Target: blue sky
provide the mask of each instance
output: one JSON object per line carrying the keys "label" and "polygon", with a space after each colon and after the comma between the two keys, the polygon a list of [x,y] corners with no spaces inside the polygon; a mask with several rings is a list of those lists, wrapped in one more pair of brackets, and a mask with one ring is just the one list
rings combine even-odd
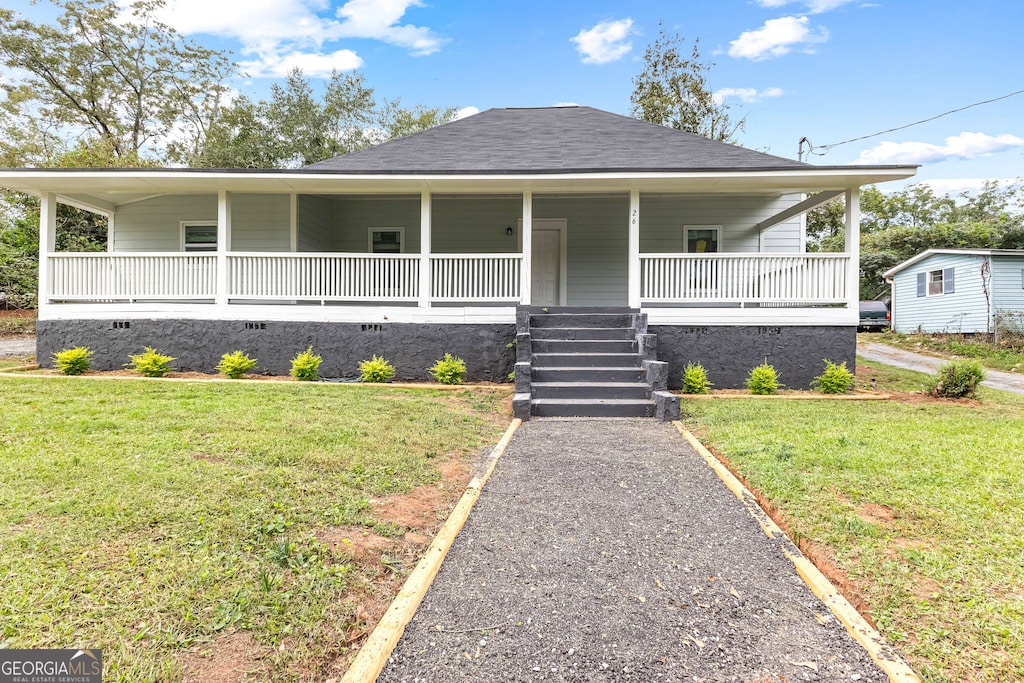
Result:
{"label": "blue sky", "polygon": [[[745,146],[793,158],[801,136],[823,146],[899,126],[1024,88],[1023,4],[1017,0],[879,0],[709,0],[581,1],[309,0],[167,0],[165,21],[207,46],[230,49],[251,76],[234,84],[241,91],[258,96],[293,64],[316,76],[337,68],[358,68],[380,95],[411,105],[456,106],[462,109],[578,103],[628,115],[632,79],[642,68],[643,48],[657,36],[659,19],[688,42],[699,37],[702,56],[715,62],[711,84],[748,123],[739,140]],[[809,161],[822,164],[873,163],[924,163],[919,176],[943,192],[975,187],[985,178],[1011,179],[1024,175],[1024,93],[914,127],[838,147]],[[30,15],[43,10],[26,2],[9,4]]]}

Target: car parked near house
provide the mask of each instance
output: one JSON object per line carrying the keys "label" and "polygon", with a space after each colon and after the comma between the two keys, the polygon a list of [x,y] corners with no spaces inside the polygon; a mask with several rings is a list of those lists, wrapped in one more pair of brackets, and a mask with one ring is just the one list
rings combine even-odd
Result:
{"label": "car parked near house", "polygon": [[889,329],[890,325],[890,313],[885,303],[880,301],[868,300],[859,302],[859,318],[858,331],[880,331]]}

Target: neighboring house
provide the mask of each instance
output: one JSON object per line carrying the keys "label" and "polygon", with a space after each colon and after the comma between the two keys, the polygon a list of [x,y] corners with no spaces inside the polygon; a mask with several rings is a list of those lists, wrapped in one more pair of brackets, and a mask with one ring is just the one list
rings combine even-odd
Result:
{"label": "neighboring house", "polygon": [[[858,302],[859,187],[911,177],[916,166],[813,166],[586,107],[495,109],[388,143],[293,170],[87,169],[17,169],[0,171],[0,185],[42,197],[38,357],[45,364],[54,350],[81,343],[95,349],[96,367],[120,367],[128,354],[148,344],[177,357],[177,367],[211,370],[221,353],[241,347],[259,359],[261,368],[286,373],[289,359],[310,344],[323,355],[326,376],[353,376],[359,360],[376,352],[393,360],[401,377],[425,377],[425,369],[446,351],[465,357],[471,379],[504,381],[516,355],[505,346],[516,335],[516,306],[609,308],[632,316],[634,331],[658,334],[656,357],[669,363],[669,384],[677,387],[686,361],[701,361],[718,387],[740,386],[750,368],[768,358],[790,387],[806,387],[826,359],[854,363]],[[56,203],[60,202],[110,217],[107,254],[53,253]],[[805,253],[804,213],[840,194],[847,198],[845,253]]]}
{"label": "neighboring house", "polygon": [[891,283],[892,299],[891,309],[893,329],[898,332],[989,333],[994,331],[995,316],[1007,312],[1024,312],[1024,250],[962,249],[930,249],[907,260],[884,273],[885,280]]}

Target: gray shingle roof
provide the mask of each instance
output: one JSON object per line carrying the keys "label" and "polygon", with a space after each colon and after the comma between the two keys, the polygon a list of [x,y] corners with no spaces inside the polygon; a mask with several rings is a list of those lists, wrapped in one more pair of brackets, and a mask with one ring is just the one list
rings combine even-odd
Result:
{"label": "gray shingle roof", "polygon": [[336,157],[307,166],[306,170],[367,174],[464,174],[606,172],[647,171],[750,171],[810,169],[811,165],[712,140],[658,125],[588,107],[554,107],[523,109],[491,109],[470,117],[350,154]]}

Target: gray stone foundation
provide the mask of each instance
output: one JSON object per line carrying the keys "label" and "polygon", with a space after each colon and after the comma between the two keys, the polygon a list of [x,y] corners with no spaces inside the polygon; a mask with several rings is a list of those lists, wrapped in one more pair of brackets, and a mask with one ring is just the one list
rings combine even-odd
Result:
{"label": "gray stone foundation", "polygon": [[845,361],[852,372],[855,368],[856,328],[852,326],[680,326],[650,325],[648,331],[657,335],[657,358],[669,364],[669,389],[681,389],[683,370],[688,362],[700,362],[707,369],[710,380],[717,389],[742,388],[751,368],[767,360],[778,372],[780,382],[787,388],[808,390],[814,378],[822,373],[825,359],[838,363]]}
{"label": "gray stone foundation", "polygon": [[128,361],[129,355],[141,352],[145,345],[176,358],[172,365],[182,371],[214,372],[222,354],[240,349],[258,360],[257,372],[288,375],[291,359],[310,345],[324,359],[319,371],[322,377],[358,378],[358,363],[376,354],[389,360],[396,368],[396,381],[431,379],[427,371],[446,352],[464,358],[469,381],[507,382],[515,360],[515,350],[505,347],[515,336],[515,324],[330,323],[322,322],[259,322],[176,319],[148,319],[119,321],[78,319],[74,320],[40,320],[37,325],[37,356],[42,366],[49,366],[52,353],[67,348],[85,345],[94,352],[93,367],[98,370],[121,369]]}

